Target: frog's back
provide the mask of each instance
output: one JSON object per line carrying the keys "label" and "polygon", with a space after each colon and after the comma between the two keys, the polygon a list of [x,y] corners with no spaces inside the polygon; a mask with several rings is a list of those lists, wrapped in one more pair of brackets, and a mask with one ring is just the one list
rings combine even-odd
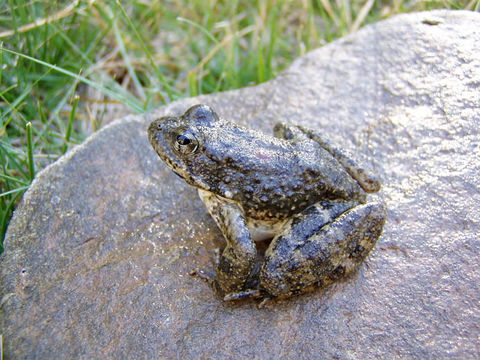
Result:
{"label": "frog's back", "polygon": [[358,185],[329,153],[312,140],[292,142],[270,136],[223,121],[213,128],[204,129],[203,156],[197,157],[193,168],[210,170],[204,174],[204,179],[210,186],[210,191],[240,204],[248,217],[260,219],[279,219],[286,218],[321,200],[349,200],[362,196],[363,192]]}

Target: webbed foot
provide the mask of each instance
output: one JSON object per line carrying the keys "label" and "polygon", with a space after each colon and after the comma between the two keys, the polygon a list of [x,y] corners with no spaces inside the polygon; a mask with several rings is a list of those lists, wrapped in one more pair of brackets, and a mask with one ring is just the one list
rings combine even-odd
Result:
{"label": "webbed foot", "polygon": [[224,296],[224,301],[233,301],[245,299],[250,298],[258,298],[262,297],[262,293],[260,290],[256,289],[248,289],[248,290],[231,293]]}

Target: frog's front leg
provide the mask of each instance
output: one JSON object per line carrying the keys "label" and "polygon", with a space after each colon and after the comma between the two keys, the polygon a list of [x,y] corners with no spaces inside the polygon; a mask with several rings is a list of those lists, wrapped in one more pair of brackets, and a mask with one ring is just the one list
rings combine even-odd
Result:
{"label": "frog's front leg", "polygon": [[354,206],[349,203],[319,203],[305,210],[291,219],[286,225],[281,234],[274,238],[265,255],[265,260],[260,273],[260,288],[275,297],[296,294],[311,286],[334,278],[339,275],[345,275],[356,269],[366,257],[375,244],[381,233],[385,219],[385,211],[383,205],[379,203],[370,203]]}
{"label": "frog's front leg", "polygon": [[242,291],[254,267],[257,251],[248,229],[245,218],[242,211],[238,205],[231,203],[226,203],[220,200],[210,193],[199,190],[200,197],[207,207],[209,211],[225,237],[227,245],[223,252],[219,257],[216,270],[216,274],[213,284],[215,288],[225,295]]}
{"label": "frog's front leg", "polygon": [[308,139],[312,140],[319,144],[322,148],[330,153],[343,167],[349,174],[353,178],[357,181],[364,191],[370,193],[379,191],[380,187],[380,182],[372,176],[367,174],[364,169],[346,155],[340,149],[335,147],[321,135],[318,131],[306,128],[296,125],[289,125],[285,123],[277,123],[274,128],[274,136],[282,139],[294,141]]}

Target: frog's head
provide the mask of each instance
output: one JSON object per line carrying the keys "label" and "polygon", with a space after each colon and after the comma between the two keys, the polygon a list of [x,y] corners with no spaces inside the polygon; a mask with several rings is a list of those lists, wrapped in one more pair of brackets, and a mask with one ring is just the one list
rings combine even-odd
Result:
{"label": "frog's head", "polygon": [[204,129],[211,127],[213,123],[219,120],[218,115],[207,105],[199,104],[191,107],[180,117],[165,116],[155,120],[149,125],[148,132],[149,141],[160,158],[173,172],[185,180],[189,184],[208,191],[210,187],[204,179],[205,170],[195,160],[201,154],[201,150],[204,138]]}

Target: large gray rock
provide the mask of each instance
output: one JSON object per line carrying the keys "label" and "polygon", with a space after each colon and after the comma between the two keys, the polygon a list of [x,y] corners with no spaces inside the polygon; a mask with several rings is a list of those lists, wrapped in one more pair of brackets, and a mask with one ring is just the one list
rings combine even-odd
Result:
{"label": "large gray rock", "polygon": [[[8,231],[1,266],[1,320],[5,358],[147,359],[158,358],[337,358],[341,359],[416,358],[479,358],[480,250],[480,149],[478,145],[480,110],[480,13],[439,11],[401,16],[373,25],[300,58],[274,80],[255,87],[175,102],[146,117],[130,116],[107,126],[40,174],[16,211]],[[388,221],[374,251],[354,276],[315,292],[273,304],[259,311],[253,302],[225,305],[202,280],[187,275],[192,268],[209,266],[210,251],[223,243],[222,236],[194,191],[164,167],[146,141],[146,127],[152,117],[167,113],[180,114],[192,103],[206,102],[228,119],[269,133],[275,121],[285,120],[324,130],[331,142],[345,148],[361,164],[378,175],[384,186],[378,196],[387,203]]]}

